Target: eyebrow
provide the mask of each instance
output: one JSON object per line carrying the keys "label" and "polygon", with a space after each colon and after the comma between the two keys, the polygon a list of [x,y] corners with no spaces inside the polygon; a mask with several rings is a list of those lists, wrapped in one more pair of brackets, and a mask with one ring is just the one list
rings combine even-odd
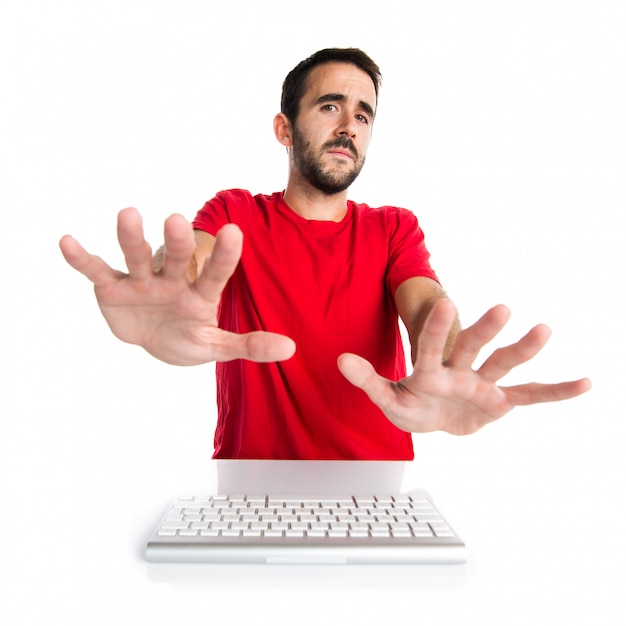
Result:
{"label": "eyebrow", "polygon": [[[330,94],[325,94],[317,98],[314,103],[316,105],[331,102],[343,101],[347,98],[344,94],[334,93],[328,93]],[[359,101],[359,107],[361,108],[369,115],[373,118],[374,116],[374,110],[371,105],[364,101]]]}

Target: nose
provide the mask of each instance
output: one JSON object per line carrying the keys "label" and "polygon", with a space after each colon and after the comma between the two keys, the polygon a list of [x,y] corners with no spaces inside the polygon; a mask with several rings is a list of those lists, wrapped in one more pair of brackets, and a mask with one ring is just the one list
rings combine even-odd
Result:
{"label": "nose", "polygon": [[340,136],[346,136],[352,138],[356,137],[357,133],[357,126],[356,121],[353,115],[349,112],[345,111],[342,116],[340,123],[337,129],[337,134]]}

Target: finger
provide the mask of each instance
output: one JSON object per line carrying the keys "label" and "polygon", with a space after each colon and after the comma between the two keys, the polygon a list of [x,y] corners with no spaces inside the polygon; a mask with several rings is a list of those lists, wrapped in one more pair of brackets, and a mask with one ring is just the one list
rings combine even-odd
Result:
{"label": "finger", "polygon": [[144,236],[142,218],[136,209],[132,208],[128,208],[121,211],[118,215],[117,230],[118,240],[125,258],[126,264],[130,275],[139,279],[145,279],[152,275],[152,251]]}
{"label": "finger", "polygon": [[59,245],[64,257],[70,266],[88,278],[97,287],[105,286],[117,281],[123,274],[118,271],[113,269],[99,257],[88,253],[73,237],[66,235],[60,240]]}
{"label": "finger", "polygon": [[509,309],[502,304],[492,308],[483,315],[475,324],[460,332],[456,340],[454,348],[447,364],[453,367],[462,368],[470,368],[477,357],[481,349],[495,337],[502,329],[509,319],[511,314]]}
{"label": "finger", "polygon": [[226,333],[224,342],[215,351],[215,361],[221,362],[239,359],[244,359],[256,362],[277,362],[287,360],[294,355],[296,348],[295,342],[287,336],[268,332],[259,331],[241,335]]}
{"label": "finger", "polygon": [[196,287],[201,295],[209,302],[218,302],[225,286],[235,270],[241,257],[243,242],[243,235],[240,229],[234,224],[226,224],[217,234],[215,244],[211,254],[207,259],[195,283]]}
{"label": "finger", "polygon": [[175,213],[165,221],[164,230],[164,257],[162,269],[162,274],[169,278],[177,279],[186,278],[188,273],[189,264],[194,252],[195,246],[195,241],[191,224],[181,215]]}
{"label": "finger", "polygon": [[492,382],[497,381],[507,374],[515,367],[533,358],[546,344],[551,334],[550,328],[542,324],[535,327],[525,336],[514,344],[497,350],[492,354],[478,370],[482,377]]}
{"label": "finger", "polygon": [[372,401],[384,412],[396,400],[396,396],[388,380],[378,374],[370,363],[366,360],[356,355],[347,353],[341,355],[338,359],[337,363],[340,371],[350,383],[364,391]]}
{"label": "finger", "polygon": [[434,305],[427,318],[418,339],[417,352],[414,368],[414,372],[424,373],[434,371],[442,367],[447,340],[456,317],[456,310],[452,302],[448,300],[441,300]]}
{"label": "finger", "polygon": [[554,384],[548,384],[530,383],[522,385],[502,388],[510,403],[517,406],[530,405],[530,404],[565,400],[573,398],[587,392],[591,387],[591,382],[587,377],[579,380]]}

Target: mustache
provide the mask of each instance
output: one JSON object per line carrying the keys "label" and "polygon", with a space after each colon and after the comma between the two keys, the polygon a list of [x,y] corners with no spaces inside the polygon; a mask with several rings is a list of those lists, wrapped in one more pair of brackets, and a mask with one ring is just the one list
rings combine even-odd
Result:
{"label": "mustache", "polygon": [[349,150],[356,160],[359,158],[358,152],[352,140],[348,137],[340,137],[335,140],[330,141],[325,143],[322,147],[322,151],[324,151],[335,148],[339,148]]}

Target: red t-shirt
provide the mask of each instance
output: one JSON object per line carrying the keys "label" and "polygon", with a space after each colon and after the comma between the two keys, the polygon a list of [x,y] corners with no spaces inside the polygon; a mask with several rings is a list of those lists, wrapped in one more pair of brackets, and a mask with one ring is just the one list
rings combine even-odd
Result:
{"label": "red t-shirt", "polygon": [[393,207],[372,208],[349,201],[347,214],[341,222],[311,221],[300,217],[285,204],[281,193],[254,196],[243,190],[222,191],[199,211],[192,225],[213,235],[226,223],[236,223],[245,234],[241,261],[222,296],[219,314],[219,327],[238,333],[261,330],[284,334],[296,341],[296,354],[288,361],[261,364],[240,360],[216,364],[218,416],[214,458],[297,459],[340,459],[401,460],[413,458],[412,436],[392,425],[363,392],[349,383],[338,370],[336,359],[344,352],[353,352],[369,360],[380,374],[395,381],[407,375],[393,294],[400,283],[414,276],[426,276],[436,280],[417,220],[410,211]]}

